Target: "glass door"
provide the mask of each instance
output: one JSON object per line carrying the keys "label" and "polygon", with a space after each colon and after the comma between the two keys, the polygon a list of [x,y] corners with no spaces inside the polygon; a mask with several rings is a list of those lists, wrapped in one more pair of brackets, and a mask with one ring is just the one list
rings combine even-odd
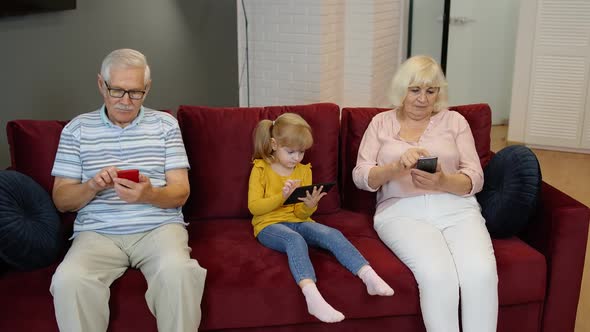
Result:
{"label": "glass door", "polygon": [[447,52],[449,26],[450,0],[409,0],[409,12],[408,33],[407,58],[416,55],[427,55],[431,56],[441,64],[442,70],[446,72]]}

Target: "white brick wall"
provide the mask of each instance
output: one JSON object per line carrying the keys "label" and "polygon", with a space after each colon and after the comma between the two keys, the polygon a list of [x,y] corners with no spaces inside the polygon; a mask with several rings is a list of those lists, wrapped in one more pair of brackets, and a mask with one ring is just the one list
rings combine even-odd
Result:
{"label": "white brick wall", "polygon": [[392,19],[402,17],[401,7],[399,3],[395,3],[387,0],[375,0],[374,23],[372,69],[373,76],[370,105],[389,107],[391,103],[387,94],[392,76],[393,76],[398,65],[404,60],[400,58],[400,48],[399,46],[402,41],[400,27],[400,21]]}
{"label": "white brick wall", "polygon": [[343,70],[344,64],[343,60],[345,32],[344,30],[345,22],[345,1],[331,0],[322,1],[321,21],[322,25],[322,46],[320,56],[320,82],[319,101],[339,104],[342,98],[343,90]]}
{"label": "white brick wall", "polygon": [[399,63],[400,44],[401,0],[243,0],[248,21],[249,93],[245,59],[246,47],[242,0],[238,0],[238,40],[240,75],[240,106],[252,106],[303,104],[317,102],[333,102],[343,106],[383,106],[387,87],[394,71]]}
{"label": "white brick wall", "polygon": [[348,106],[370,106],[372,71],[372,66],[373,44],[373,1],[347,1],[346,22],[345,30],[346,36],[346,43],[344,57],[344,76],[345,78],[342,104],[341,107]]}

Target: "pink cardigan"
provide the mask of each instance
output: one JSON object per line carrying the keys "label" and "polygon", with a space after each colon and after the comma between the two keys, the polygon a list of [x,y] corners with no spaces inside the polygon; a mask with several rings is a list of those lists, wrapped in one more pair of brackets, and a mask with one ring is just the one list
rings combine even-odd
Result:
{"label": "pink cardigan", "polygon": [[382,166],[398,160],[407,149],[415,147],[422,147],[429,151],[432,156],[437,156],[443,172],[448,173],[455,173],[460,172],[468,176],[472,183],[472,191],[467,195],[472,195],[480,191],[483,185],[483,172],[469,125],[463,116],[458,113],[445,109],[431,117],[430,122],[423,134],[417,142],[407,142],[399,136],[400,124],[396,117],[396,110],[387,111],[377,114],[372,120],[365,132],[359,148],[356,166],[353,171],[353,180],[358,188],[369,191],[377,191],[377,213],[404,197],[408,197],[435,192],[417,188],[412,182],[409,172],[397,181],[391,181],[376,189],[369,187],[368,182],[368,177],[370,169],[375,166]]}

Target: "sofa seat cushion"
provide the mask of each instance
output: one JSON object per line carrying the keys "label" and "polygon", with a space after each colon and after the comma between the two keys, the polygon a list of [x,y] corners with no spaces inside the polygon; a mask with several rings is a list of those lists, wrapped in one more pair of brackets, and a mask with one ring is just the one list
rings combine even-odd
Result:
{"label": "sofa seat cushion", "polygon": [[[317,322],[307,311],[305,301],[289,270],[286,256],[263,246],[254,239],[249,219],[217,219],[190,223],[189,228],[189,245],[193,248],[192,255],[208,271],[202,308],[203,312],[202,330],[224,329],[310,323]],[[338,263],[332,255],[320,249],[310,248],[310,255],[318,280],[318,288],[327,301],[349,319],[410,315],[420,315],[418,288],[411,272],[378,238],[372,227],[372,217],[344,210],[336,213],[313,217],[318,221],[340,230],[367,259],[381,276],[396,292],[393,297],[383,297],[369,296],[363,283]],[[546,269],[543,256],[518,238],[493,240],[499,272],[499,296],[501,305],[520,304],[543,301]]]}
{"label": "sofa seat cushion", "polygon": [[337,213],[322,215],[313,215],[312,219],[327,226],[335,228],[341,231],[346,238],[357,237],[361,238],[365,237],[379,240],[379,236],[373,227],[373,216],[347,210],[341,210]]}
{"label": "sofa seat cushion", "polygon": [[[295,282],[290,272],[286,255],[264,247],[254,238],[249,219],[218,219],[192,223],[189,227],[189,244],[193,249],[192,255],[208,270],[204,296],[202,304],[203,318],[201,325],[202,330],[244,327],[255,327],[319,322],[308,313],[303,294]],[[319,249],[310,248],[310,255],[318,280],[318,288],[326,300],[333,306],[344,313],[347,319],[403,315],[413,315],[419,313],[418,291],[411,273],[380,241],[370,237],[361,236],[348,238],[373,264],[375,270],[397,291],[394,297],[378,297],[368,295],[362,281],[340,265],[332,255]],[[356,222],[347,218],[346,223]]]}
{"label": "sofa seat cushion", "polygon": [[150,311],[145,298],[145,294],[147,290],[147,282],[144,276],[139,270],[129,268],[122,277],[116,280],[111,287],[110,314],[110,321],[109,330],[116,331],[136,331],[157,332],[157,327],[156,320]]}
{"label": "sofa seat cushion", "polygon": [[[289,270],[285,255],[263,247],[254,239],[249,219],[220,219],[190,223],[189,228],[189,244],[193,249],[191,254],[208,271],[202,304],[203,316],[200,330],[271,326],[285,324],[303,324],[317,321],[308,314],[303,296],[293,279]],[[394,297],[374,297],[367,295],[364,285],[336,261],[332,255],[317,249],[310,249],[311,258],[318,277],[318,287],[327,301],[351,319],[419,315],[418,290],[412,274],[374,235],[367,218],[360,218],[360,214],[342,210],[341,212],[322,217],[322,221],[341,230],[371,263],[375,269],[396,291]],[[546,267],[544,257],[517,237],[493,240],[499,275],[499,302],[503,307],[520,304],[541,303],[545,299]],[[40,330],[48,330],[47,322],[55,322],[52,299],[49,288],[57,263],[49,267],[28,272],[11,271],[0,275],[0,293],[9,305],[0,310],[0,331],[9,330],[25,321],[32,329],[38,321]],[[155,319],[145,303],[146,282],[140,271],[130,268],[123,276],[114,282],[111,288],[111,327],[115,330],[156,331]]]}
{"label": "sofa seat cushion", "polygon": [[[26,321],[27,331],[57,331],[52,295],[49,291],[52,277],[59,263],[57,263],[48,267],[27,272],[13,271],[0,275],[0,293],[5,302],[11,304],[0,311],[0,331],[12,331],[14,326],[23,326]],[[123,275],[112,284],[110,304],[110,330],[119,331],[136,331],[157,332],[156,320],[150,312],[145,299],[145,293],[147,289],[147,284],[141,272],[135,269],[128,269]],[[48,325],[49,321],[54,325]]]}
{"label": "sofa seat cushion", "polygon": [[58,331],[53,308],[53,299],[49,291],[52,276],[58,264],[53,264],[51,266],[31,271],[10,271],[0,275],[0,292],[3,302],[2,310],[0,310],[0,331],[14,331],[14,326],[23,326],[23,322],[27,322],[27,331],[47,331],[51,326],[47,322],[53,322],[53,327],[52,331]]}

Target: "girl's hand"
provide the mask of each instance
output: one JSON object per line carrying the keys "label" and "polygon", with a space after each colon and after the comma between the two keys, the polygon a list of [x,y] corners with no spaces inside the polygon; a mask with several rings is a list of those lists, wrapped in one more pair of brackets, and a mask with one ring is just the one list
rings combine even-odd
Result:
{"label": "girl's hand", "polygon": [[300,186],[301,180],[290,179],[286,181],[283,188],[282,189],[283,198],[286,199],[287,199],[296,188]]}
{"label": "girl's hand", "polygon": [[327,194],[326,192],[322,192],[323,186],[317,187],[315,185],[311,195],[309,191],[306,191],[306,197],[302,198],[297,198],[301,201],[304,202],[307,207],[309,208],[313,208],[317,206],[319,202],[319,200]]}

